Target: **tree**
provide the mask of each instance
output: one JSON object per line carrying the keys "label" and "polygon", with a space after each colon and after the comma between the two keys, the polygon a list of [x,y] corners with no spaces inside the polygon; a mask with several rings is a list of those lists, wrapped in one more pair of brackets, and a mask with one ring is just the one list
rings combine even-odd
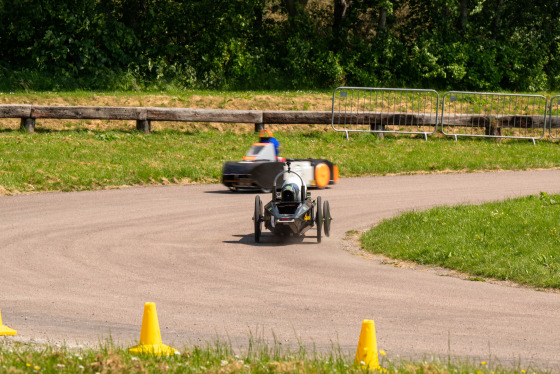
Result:
{"label": "tree", "polygon": [[352,5],[352,0],[334,0],[334,15],[333,28],[337,33],[342,28],[344,21],[346,17],[348,8]]}
{"label": "tree", "polygon": [[281,0],[283,7],[288,15],[289,22],[293,25],[297,18],[303,15],[306,5],[307,7],[308,0]]}
{"label": "tree", "polygon": [[459,20],[460,29],[464,32],[465,32],[467,28],[468,14],[468,0],[460,0],[459,11],[460,15]]}

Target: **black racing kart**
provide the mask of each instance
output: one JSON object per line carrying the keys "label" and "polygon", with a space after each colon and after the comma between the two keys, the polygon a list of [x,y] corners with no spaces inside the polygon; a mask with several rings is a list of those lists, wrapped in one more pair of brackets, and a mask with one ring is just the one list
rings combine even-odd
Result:
{"label": "black racing kart", "polygon": [[[272,194],[272,200],[264,207],[259,195],[255,197],[255,208],[253,217],[255,242],[259,243],[261,239],[262,224],[276,236],[300,236],[313,227],[317,227],[317,243],[321,242],[323,228],[325,236],[329,237],[332,218],[328,201],[322,201],[320,196],[314,201],[303,180],[299,174],[291,170],[289,160],[286,169],[276,175],[273,183]],[[277,183],[280,179],[284,181],[281,188],[277,188]]]}
{"label": "black racing kart", "polygon": [[[247,190],[260,190],[264,192],[270,192],[276,174],[285,169],[284,168],[285,159],[277,158],[275,149],[273,143],[255,143],[243,158],[243,161],[233,161],[225,162],[222,172],[222,183],[232,191]],[[292,159],[293,168],[309,187],[324,188],[330,185],[337,183],[339,178],[339,171],[338,166],[327,160],[323,159]]]}

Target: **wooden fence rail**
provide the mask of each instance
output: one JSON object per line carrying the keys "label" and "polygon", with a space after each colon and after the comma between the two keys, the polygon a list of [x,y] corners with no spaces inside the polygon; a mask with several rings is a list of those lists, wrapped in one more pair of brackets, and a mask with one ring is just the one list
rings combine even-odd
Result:
{"label": "wooden fence rail", "polygon": [[83,120],[90,119],[113,120],[134,120],[139,131],[151,132],[151,121],[213,122],[232,123],[254,123],[256,132],[263,128],[265,124],[331,124],[331,111],[270,111],[248,110],[227,110],[205,109],[142,107],[104,107],[82,106],[51,106],[29,105],[10,105],[0,105],[0,118],[21,118],[21,127],[30,132],[35,131],[35,119],[66,119]]}
{"label": "wooden fence rail", "polygon": [[[333,122],[332,111],[276,111],[242,110],[194,109],[186,108],[132,107],[60,106],[5,104],[0,106],[0,118],[21,118],[21,127],[30,132],[35,132],[35,119],[63,119],[84,120],[89,119],[112,120],[134,120],[138,130],[150,133],[152,121],[211,122],[234,123],[250,123],[255,125],[255,131],[259,131],[267,124],[316,124],[329,125]],[[334,124],[339,126],[344,125],[361,125],[372,126],[372,129],[379,129],[378,125],[401,123],[403,116],[407,119],[404,124],[414,124],[437,125],[434,113],[416,114],[404,113],[370,112],[352,113],[334,112]],[[443,126],[471,126],[473,122],[483,124],[495,122],[496,118],[488,118],[483,115],[470,115],[451,118],[443,117]],[[499,122],[503,127],[520,126],[526,124],[539,125],[543,126],[543,116],[517,116],[513,119],[506,115]],[[552,128],[560,128],[560,122],[559,118],[553,118],[550,124]]]}

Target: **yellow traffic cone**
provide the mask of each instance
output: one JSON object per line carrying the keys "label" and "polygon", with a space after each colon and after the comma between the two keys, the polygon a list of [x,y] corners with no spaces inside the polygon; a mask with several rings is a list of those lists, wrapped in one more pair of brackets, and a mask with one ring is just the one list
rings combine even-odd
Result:
{"label": "yellow traffic cone", "polygon": [[129,349],[129,353],[138,354],[169,355],[175,354],[176,350],[166,345],[162,344],[162,341],[155,303],[151,302],[145,303],[139,344]]}
{"label": "yellow traffic cone", "polygon": [[361,331],[359,339],[355,361],[355,364],[373,370],[382,370],[379,364],[379,360],[377,348],[375,325],[373,320],[363,320]]}
{"label": "yellow traffic cone", "polygon": [[10,328],[2,324],[1,309],[0,311],[0,336],[7,335],[17,335],[17,331]]}

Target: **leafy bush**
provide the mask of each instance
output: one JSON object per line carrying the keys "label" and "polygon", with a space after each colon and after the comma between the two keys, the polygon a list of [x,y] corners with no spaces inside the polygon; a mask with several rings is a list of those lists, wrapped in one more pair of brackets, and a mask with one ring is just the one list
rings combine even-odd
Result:
{"label": "leafy bush", "polygon": [[[447,89],[535,91],[560,88],[560,4],[556,2],[543,3],[533,0],[521,3],[489,1],[469,2],[465,14],[457,2],[418,0],[355,0],[341,13],[342,8],[324,0],[259,0],[218,2],[209,0],[182,2],[167,0],[61,0],[0,0],[0,90],[120,89],[135,90],[166,87],[238,89],[329,88],[339,85],[417,87]],[[335,11],[339,21],[333,23]]]}

